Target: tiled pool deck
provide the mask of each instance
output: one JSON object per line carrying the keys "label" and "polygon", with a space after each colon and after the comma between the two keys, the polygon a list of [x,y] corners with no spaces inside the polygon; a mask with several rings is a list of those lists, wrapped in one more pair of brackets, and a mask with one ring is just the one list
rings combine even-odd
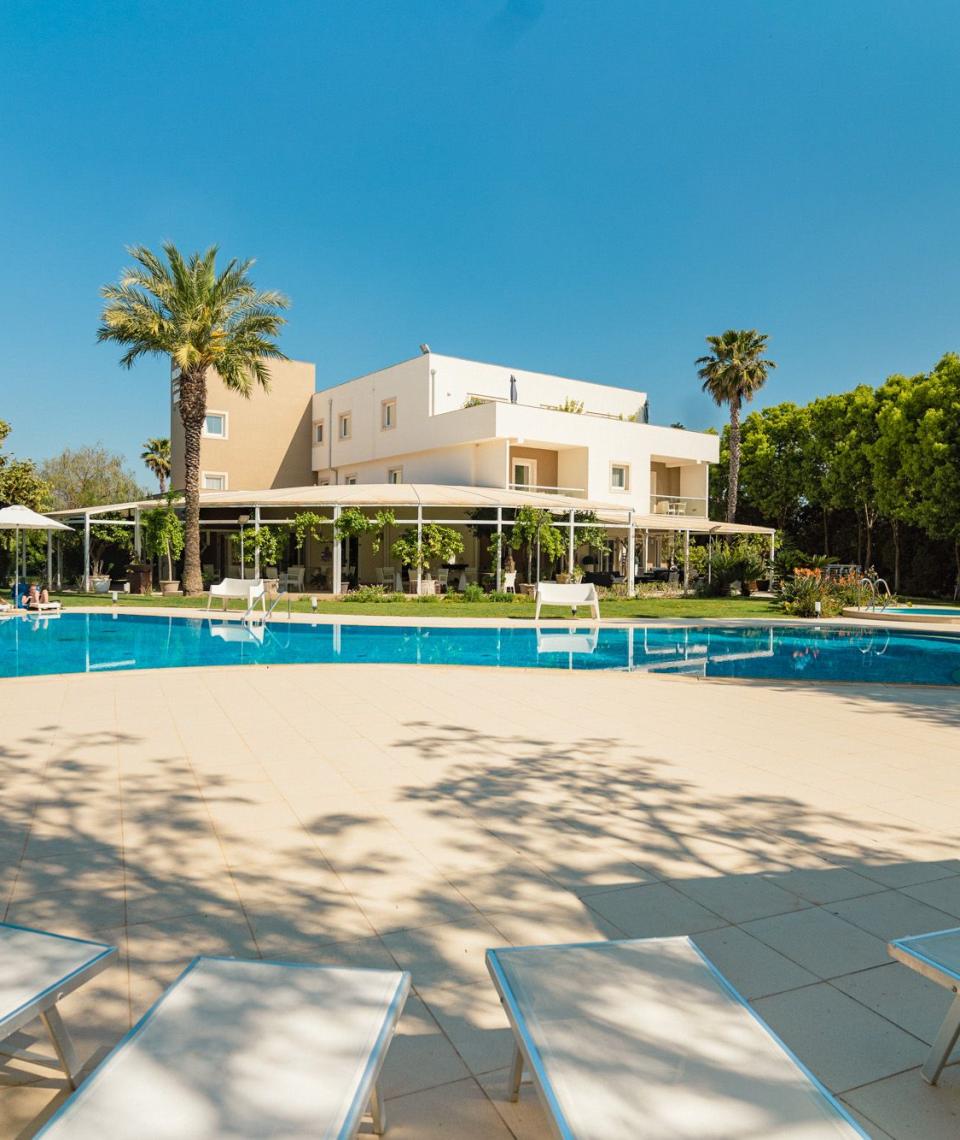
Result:
{"label": "tiled pool deck", "polygon": [[[640,675],[340,665],[189,670],[27,679],[0,683],[0,915],[11,921],[111,940],[121,947],[122,962],[63,1005],[84,1057],[97,1060],[196,952],[406,967],[415,987],[384,1073],[393,1140],[539,1140],[548,1134],[532,1091],[513,1106],[503,1096],[511,1040],[482,963],[488,945],[691,933],[785,1041],[878,1137],[954,1140],[960,1131],[960,1064],[948,1069],[938,1090],[925,1086],[918,1071],[950,996],[887,958],[884,942],[891,937],[960,925],[960,698],[952,691],[718,683]],[[62,1095],[47,1081],[12,1087],[13,1069],[0,1067],[0,1137],[28,1137]]]}

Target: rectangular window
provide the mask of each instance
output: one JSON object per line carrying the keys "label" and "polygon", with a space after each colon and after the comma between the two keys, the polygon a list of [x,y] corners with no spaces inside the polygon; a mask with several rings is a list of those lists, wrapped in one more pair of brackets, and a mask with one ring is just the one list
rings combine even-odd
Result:
{"label": "rectangular window", "polygon": [[357,485],[357,475],[347,475],[344,481],[345,485],[350,486]]}
{"label": "rectangular window", "polygon": [[629,491],[629,478],[630,470],[629,465],[623,464],[611,464],[610,471],[610,486],[611,490],[622,491]]}
{"label": "rectangular window", "polygon": [[397,402],[395,398],[382,401],[381,408],[381,426],[382,430],[392,430],[396,425],[396,406]]}
{"label": "rectangular window", "polygon": [[515,489],[531,488],[536,486],[537,475],[536,470],[536,460],[524,460],[522,461],[514,461],[512,467],[513,475],[512,484]]}
{"label": "rectangular window", "polygon": [[351,436],[351,417],[350,413],[344,413],[339,416],[339,439],[349,439]]}
{"label": "rectangular window", "polygon": [[203,431],[204,437],[227,439],[227,414],[224,412],[207,412],[205,419]]}
{"label": "rectangular window", "polygon": [[315,424],[315,444],[321,444],[324,442],[324,421],[320,421]]}
{"label": "rectangular window", "polygon": [[387,476],[387,482],[390,484],[398,484],[402,483],[402,467],[388,469]]}
{"label": "rectangular window", "polygon": [[202,472],[202,489],[212,491],[223,491],[227,489],[227,477],[225,473],[209,472]]}

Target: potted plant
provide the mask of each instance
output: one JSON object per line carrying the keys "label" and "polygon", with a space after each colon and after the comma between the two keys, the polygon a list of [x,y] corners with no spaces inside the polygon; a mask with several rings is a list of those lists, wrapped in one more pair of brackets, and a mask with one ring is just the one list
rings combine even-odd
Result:
{"label": "potted plant", "polygon": [[98,593],[106,593],[110,590],[111,576],[106,570],[107,556],[114,547],[128,553],[132,548],[132,528],[108,520],[91,526],[90,559],[90,571],[88,588]]}
{"label": "potted plant", "polygon": [[144,512],[141,517],[141,523],[144,542],[148,554],[166,562],[166,577],[163,577],[161,566],[160,590],[162,594],[170,595],[180,593],[180,580],[174,577],[174,562],[182,553],[184,546],[184,527],[169,499],[165,504]]}

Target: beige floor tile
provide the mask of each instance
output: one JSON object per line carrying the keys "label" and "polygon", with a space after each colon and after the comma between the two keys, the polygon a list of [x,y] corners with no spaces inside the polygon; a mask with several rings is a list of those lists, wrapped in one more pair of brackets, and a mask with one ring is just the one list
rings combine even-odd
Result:
{"label": "beige floor tile", "polygon": [[427,1007],[472,1073],[477,1076],[500,1068],[509,1063],[512,1054],[513,1034],[492,983],[477,983],[463,987],[439,986],[418,986],[417,991]]}
{"label": "beige floor tile", "polygon": [[955,875],[948,878],[944,878],[901,888],[902,893],[948,914],[956,919],[960,919],[960,876]]}
{"label": "beige floor tile", "polygon": [[817,977],[736,926],[694,934],[692,939],[731,984],[748,1000],[796,988],[816,982]]}
{"label": "beige floor tile", "polygon": [[459,987],[488,980],[484,957],[487,949],[509,944],[503,935],[490,923],[480,916],[468,922],[452,922],[384,935],[383,943],[401,966],[414,974],[414,984],[427,986],[442,985]]}
{"label": "beige floor tile", "polygon": [[925,1044],[826,983],[818,984],[759,999],[752,1003],[757,1012],[798,1057],[832,1092],[839,1092],[880,1079],[922,1063],[927,1051]]}
{"label": "beige floor tile", "polygon": [[822,904],[867,895],[884,889],[882,885],[847,868],[825,866],[821,868],[791,870],[768,875],[771,882],[814,904]]}
{"label": "beige floor tile", "polygon": [[382,1073],[381,1086],[385,1098],[400,1096],[461,1080],[470,1074],[466,1065],[427,1008],[417,995],[412,993],[408,999],[397,1032],[392,1041]]}
{"label": "beige floor tile", "polygon": [[811,909],[754,921],[743,925],[745,931],[822,979],[829,978],[888,963],[889,959],[884,941],[820,908]]}
{"label": "beige floor tile", "polygon": [[729,922],[738,923],[807,908],[810,904],[787,889],[760,875],[727,875],[720,877],[672,880],[670,885]]}
{"label": "beige floor tile", "polygon": [[829,911],[885,940],[950,928],[955,925],[952,916],[896,890],[857,899],[850,899],[828,904]]}
{"label": "beige floor tile", "polygon": [[846,1093],[843,1099],[865,1119],[876,1124],[895,1140],[955,1140],[960,1133],[960,1066],[954,1065],[944,1071],[938,1086],[933,1088],[924,1081],[917,1070],[897,1074]]}
{"label": "beige floor tile", "polygon": [[658,937],[687,934],[720,927],[728,924],[722,917],[700,905],[665,883],[655,883],[589,895],[583,902],[628,938]]}
{"label": "beige floor tile", "polygon": [[458,1140],[512,1140],[512,1135],[491,1102],[474,1079],[469,1079],[392,1099],[387,1101],[388,1125],[391,1140],[449,1140],[454,1137]]}
{"label": "beige floor tile", "polygon": [[929,1044],[933,1041],[949,1008],[953,996],[950,991],[925,978],[898,962],[891,962],[887,965],[833,979],[832,984],[867,1007]]}
{"label": "beige floor tile", "polygon": [[511,1102],[507,1096],[509,1068],[502,1068],[479,1076],[478,1081],[516,1140],[552,1140],[555,1134],[545,1115],[535,1091],[529,1083],[524,1082],[518,1102]]}

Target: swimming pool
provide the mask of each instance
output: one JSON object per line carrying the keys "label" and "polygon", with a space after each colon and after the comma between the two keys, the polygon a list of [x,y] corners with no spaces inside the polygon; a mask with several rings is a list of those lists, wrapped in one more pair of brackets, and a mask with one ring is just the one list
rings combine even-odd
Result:
{"label": "swimming pool", "polygon": [[960,607],[940,606],[893,606],[881,611],[889,614],[935,616],[951,620],[960,619]]}
{"label": "swimming pool", "polygon": [[250,630],[235,620],[68,612],[57,618],[13,618],[0,622],[0,677],[213,665],[316,663],[394,663],[602,670],[641,670],[717,677],[913,683],[960,685],[960,634],[850,627],[744,625],[600,627],[547,626],[537,629],[513,625],[496,627],[384,625],[279,622]]}

